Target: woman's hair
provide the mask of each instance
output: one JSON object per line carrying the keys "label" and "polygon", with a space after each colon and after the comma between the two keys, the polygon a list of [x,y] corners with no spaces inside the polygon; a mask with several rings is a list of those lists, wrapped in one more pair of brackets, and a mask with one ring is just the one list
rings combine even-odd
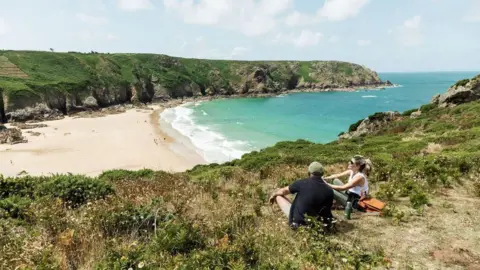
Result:
{"label": "woman's hair", "polygon": [[[367,175],[369,173],[371,166],[368,166],[369,164],[367,164],[366,160],[363,156],[359,155],[355,155],[352,159],[352,162],[358,166],[359,166],[359,171],[363,173],[366,171]],[[368,161],[370,161],[369,159]],[[368,167],[367,169],[367,165]],[[371,165],[371,162],[370,163]]]}
{"label": "woman's hair", "polygon": [[370,173],[373,169],[373,164],[370,159],[366,159],[365,162],[366,165],[365,168],[364,172],[368,177]]}

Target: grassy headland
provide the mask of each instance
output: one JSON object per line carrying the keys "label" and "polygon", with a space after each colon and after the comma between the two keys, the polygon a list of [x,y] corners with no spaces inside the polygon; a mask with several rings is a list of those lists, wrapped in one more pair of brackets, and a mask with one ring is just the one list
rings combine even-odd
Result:
{"label": "grassy headland", "polygon": [[286,61],[268,62],[188,59],[152,54],[137,54],[61,53],[30,51],[0,51],[0,110],[7,113],[42,103],[51,109],[57,109],[64,113],[87,107],[101,107],[128,102],[150,102],[154,100],[198,96],[233,95],[252,95],[266,93],[275,93],[295,89],[307,89],[319,91],[329,89],[384,85],[375,72],[357,64],[333,61],[314,61],[308,62]]}
{"label": "grassy headland", "polygon": [[[49,177],[0,178],[0,268],[99,269],[315,269],[319,268],[342,269],[368,269],[392,266],[397,269],[453,267],[457,266],[476,267],[480,258],[478,242],[479,217],[475,212],[480,199],[479,167],[480,153],[480,101],[475,101],[443,108],[431,104],[407,112],[367,134],[349,139],[343,139],[326,144],[317,144],[306,141],[283,142],[224,164],[201,165],[187,172],[173,174],[148,170],[134,171],[108,171],[95,178],[76,175],[60,175]],[[345,168],[347,160],[356,153],[372,158],[375,168],[369,180],[373,195],[389,203],[382,217],[363,217],[359,220],[340,221],[337,235],[323,235],[314,230],[291,232],[279,210],[267,203],[268,194],[275,188],[282,187],[305,175],[305,167],[311,161],[318,160],[327,166],[328,174]],[[378,113],[370,119],[380,118]]]}

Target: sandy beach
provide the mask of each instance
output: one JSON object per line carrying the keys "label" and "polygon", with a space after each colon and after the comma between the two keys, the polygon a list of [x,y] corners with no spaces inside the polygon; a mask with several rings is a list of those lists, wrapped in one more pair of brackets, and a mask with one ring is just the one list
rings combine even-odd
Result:
{"label": "sandy beach", "polygon": [[30,130],[41,134],[38,136],[34,136],[26,130],[21,130],[29,142],[14,145],[4,144],[0,145],[0,174],[7,176],[15,176],[24,171],[31,175],[48,175],[52,173],[62,173],[85,174],[91,176],[97,175],[106,170],[117,169],[137,170],[145,168],[173,172],[183,171],[205,162],[202,157],[190,148],[184,146],[161,129],[159,123],[159,114],[163,109],[159,106],[149,106],[154,110],[140,109],[131,109],[123,113],[93,118],[81,118],[67,117],[61,120],[41,122],[49,126]]}

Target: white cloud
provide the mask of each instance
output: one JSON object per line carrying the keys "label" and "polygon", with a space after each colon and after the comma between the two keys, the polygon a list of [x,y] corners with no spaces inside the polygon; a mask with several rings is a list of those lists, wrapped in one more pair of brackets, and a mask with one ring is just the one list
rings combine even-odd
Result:
{"label": "white cloud", "polygon": [[323,36],[320,32],[314,32],[308,29],[304,29],[298,34],[291,32],[287,34],[283,33],[278,33],[272,41],[271,39],[271,43],[276,44],[291,44],[295,46],[300,48],[318,45],[320,42]]}
{"label": "white cloud", "polygon": [[94,24],[98,25],[99,24],[104,24],[108,22],[108,19],[104,17],[99,17],[93,16],[83,13],[77,13],[76,16],[79,20],[85,23]]}
{"label": "white cloud", "polygon": [[118,2],[117,2],[120,9],[128,11],[134,11],[144,9],[148,9],[153,7],[153,6],[150,1],[151,0],[118,0]]}
{"label": "white cloud", "polygon": [[322,34],[318,32],[313,32],[309,30],[302,30],[301,34],[293,40],[293,44],[298,47],[304,47],[317,45],[320,41],[322,36]]}
{"label": "white cloud", "polygon": [[371,45],[371,41],[369,40],[358,40],[357,43],[359,46],[366,46]]}
{"label": "white cloud", "polygon": [[0,17],[0,35],[3,35],[8,33],[9,31],[7,23],[6,23],[5,19],[4,19]]}
{"label": "white cloud", "polygon": [[166,9],[176,13],[188,24],[209,25],[240,32],[247,36],[257,36],[265,34],[273,30],[276,26],[280,15],[287,11],[293,2],[293,0],[244,0],[240,1],[236,0],[200,0],[196,1],[190,0],[164,0],[163,2]]}
{"label": "white cloud", "polygon": [[240,47],[235,47],[231,52],[229,56],[225,57],[225,59],[233,59],[238,58],[238,57],[243,55],[249,51],[251,51],[247,48],[243,47],[238,46]]}
{"label": "white cloud", "polygon": [[286,17],[286,24],[289,26],[297,26],[313,24],[318,21],[318,17],[310,15],[298,12],[299,11],[294,11]]}
{"label": "white cloud", "polygon": [[327,40],[331,43],[335,43],[339,41],[340,39],[340,37],[335,35],[333,36],[332,36]]}
{"label": "white cloud", "polygon": [[104,38],[109,41],[118,40],[119,38],[119,37],[113,34],[109,34]]}
{"label": "white cloud", "polygon": [[480,22],[480,1],[474,1],[471,6],[470,6],[468,11],[463,18],[464,21],[469,22],[475,23],[476,22]]}
{"label": "white cloud", "polygon": [[322,17],[324,17],[331,21],[339,21],[347,19],[356,16],[360,11],[370,0],[325,0],[324,6],[318,10],[317,14]]}
{"label": "white cloud", "polygon": [[420,45],[423,41],[423,36],[421,28],[421,16],[417,15],[412,18],[407,19],[404,23],[395,30],[395,35],[399,42],[406,46],[416,46]]}
{"label": "white cloud", "polygon": [[419,16],[417,15],[410,19],[408,19],[404,22],[404,26],[407,28],[411,28],[415,29],[419,27],[421,22],[421,16]]}

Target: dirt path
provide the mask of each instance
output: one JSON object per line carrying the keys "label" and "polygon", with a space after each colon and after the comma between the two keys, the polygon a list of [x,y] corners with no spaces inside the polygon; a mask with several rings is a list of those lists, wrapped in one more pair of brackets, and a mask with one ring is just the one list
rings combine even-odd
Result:
{"label": "dirt path", "polygon": [[[397,269],[480,269],[480,216],[478,212],[480,205],[480,199],[469,195],[465,187],[455,187],[455,189],[447,189],[443,194],[431,199],[431,206],[425,208],[423,212],[416,212],[411,210],[405,214],[404,220],[397,224],[392,219],[364,216],[348,221],[344,229],[345,233],[340,237],[355,241],[359,241],[369,247],[384,249],[387,257],[392,260],[392,268]],[[353,225],[354,230],[348,230],[349,225]],[[407,204],[407,202],[397,202],[401,204]],[[336,214],[341,216],[340,212]]]}

